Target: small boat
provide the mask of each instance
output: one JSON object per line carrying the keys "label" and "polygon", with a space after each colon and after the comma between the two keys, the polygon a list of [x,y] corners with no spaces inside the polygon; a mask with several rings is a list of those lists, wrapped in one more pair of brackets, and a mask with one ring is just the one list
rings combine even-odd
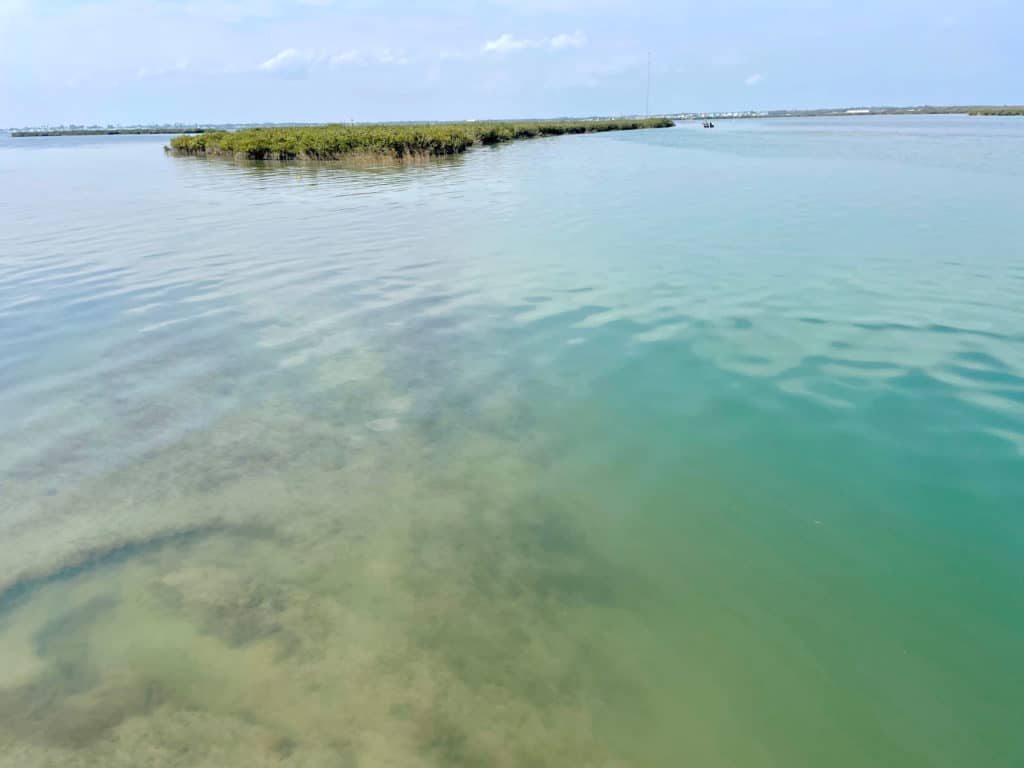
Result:
{"label": "small boat", "polygon": [[705,120],[703,123],[703,127],[706,128],[715,128],[714,123],[709,120]]}

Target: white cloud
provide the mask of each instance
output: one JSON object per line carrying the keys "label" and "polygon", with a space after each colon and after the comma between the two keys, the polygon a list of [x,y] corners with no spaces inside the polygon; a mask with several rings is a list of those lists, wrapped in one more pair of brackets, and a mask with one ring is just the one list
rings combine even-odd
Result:
{"label": "white cloud", "polygon": [[288,47],[258,66],[258,70],[274,76],[290,78],[304,78],[316,71],[337,69],[346,65],[374,63],[385,65],[403,66],[410,62],[404,51],[384,48],[368,52],[353,50],[332,53],[321,51],[303,50]]}
{"label": "white cloud", "polygon": [[481,50],[485,53],[509,53],[523,50],[529,48],[539,47],[536,41],[524,39],[519,39],[508,33],[506,33],[493,40],[486,41]]}
{"label": "white cloud", "polygon": [[579,29],[572,33],[563,33],[556,35],[550,39],[549,44],[553,50],[558,50],[570,48],[582,48],[587,44],[588,40],[586,34]]}
{"label": "white cloud", "polygon": [[263,62],[259,67],[261,71],[271,74],[284,77],[305,77],[314,65],[314,58],[309,52],[301,52],[293,48],[289,48],[281,51],[271,58]]}
{"label": "white cloud", "polygon": [[764,80],[764,76],[759,73],[755,73],[746,78],[744,82],[746,86],[751,87],[756,86]]}
{"label": "white cloud", "polygon": [[507,32],[495,39],[485,42],[481,49],[484,54],[489,53],[504,54],[522,51],[527,49],[548,48],[552,50],[559,50],[584,47],[588,41],[586,34],[580,30],[570,33],[561,33],[549,38],[535,39],[517,38]]}

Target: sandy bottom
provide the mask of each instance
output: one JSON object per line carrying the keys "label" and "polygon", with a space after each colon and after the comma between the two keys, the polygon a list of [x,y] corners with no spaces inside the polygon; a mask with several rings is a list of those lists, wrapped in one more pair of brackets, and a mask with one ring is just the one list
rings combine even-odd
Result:
{"label": "sandy bottom", "polygon": [[11,489],[25,522],[6,539],[0,613],[0,766],[613,766],[634,764],[623,745],[635,744],[646,715],[633,657],[617,644],[628,638],[640,585],[603,555],[596,524],[588,522],[586,494],[550,493],[552,454],[510,402],[489,404],[490,424],[413,413],[409,402],[368,385],[362,391],[350,381],[341,390],[328,387],[301,406],[273,400],[66,493],[49,494],[30,477]]}

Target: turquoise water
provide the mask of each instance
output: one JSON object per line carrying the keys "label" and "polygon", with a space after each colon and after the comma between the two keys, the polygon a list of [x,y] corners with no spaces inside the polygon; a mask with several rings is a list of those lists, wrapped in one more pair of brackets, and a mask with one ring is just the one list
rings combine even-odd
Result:
{"label": "turquoise water", "polygon": [[1024,667],[1024,121],[1011,118],[897,117],[723,122],[657,131],[533,140],[412,166],[249,165],[164,156],[160,136],[0,140],[0,766],[1012,766],[1024,763],[1021,709]]}

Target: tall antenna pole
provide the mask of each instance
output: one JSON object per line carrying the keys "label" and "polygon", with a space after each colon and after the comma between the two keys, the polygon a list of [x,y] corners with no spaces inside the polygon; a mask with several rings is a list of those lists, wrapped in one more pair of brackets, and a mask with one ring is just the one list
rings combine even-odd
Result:
{"label": "tall antenna pole", "polygon": [[647,64],[647,81],[645,105],[645,117],[650,117],[650,89],[651,67],[651,53],[648,51]]}

